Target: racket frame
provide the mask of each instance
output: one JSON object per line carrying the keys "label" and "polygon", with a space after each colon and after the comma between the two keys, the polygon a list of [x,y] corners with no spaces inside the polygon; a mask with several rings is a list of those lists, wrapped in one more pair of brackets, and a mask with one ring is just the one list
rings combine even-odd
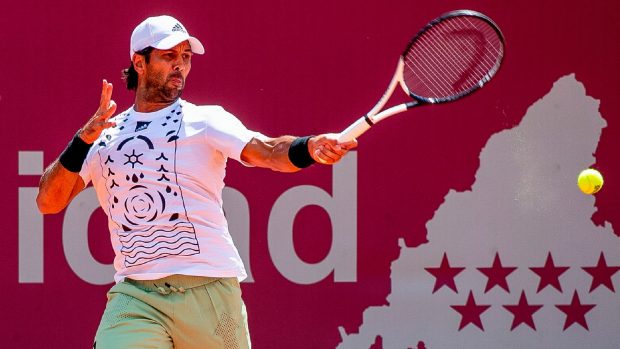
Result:
{"label": "racket frame", "polygon": [[[401,85],[406,93],[422,104],[434,104],[454,101],[468,95],[484,86],[498,71],[502,63],[504,55],[505,43],[503,34],[495,22],[487,16],[479,12],[471,10],[455,10],[444,14],[430,22],[417,33],[411,40],[401,55],[401,59],[404,59],[413,45],[429,30],[441,22],[454,17],[474,17],[486,22],[496,33],[501,43],[502,52],[492,68],[479,80],[477,84],[468,89],[457,94],[440,98],[428,98],[417,95],[409,91],[403,79]],[[401,78],[402,80],[402,71]]]}
{"label": "racket frame", "polygon": [[[496,74],[500,67],[503,59],[505,46],[504,43],[504,37],[498,26],[487,16],[481,13],[470,10],[456,10],[444,14],[430,22],[417,33],[410,41],[401,55],[398,62],[396,70],[388,87],[382,96],[373,108],[366,114],[357,120],[338,135],[338,142],[345,142],[350,141],[360,136],[375,124],[391,116],[405,111],[418,105],[443,103],[454,101],[472,93],[485,85]],[[497,34],[502,44],[502,52],[495,64],[480,80],[477,84],[468,89],[457,94],[441,98],[428,98],[414,94],[406,85],[403,78],[404,66],[404,60],[411,48],[423,34],[439,23],[447,19],[458,16],[473,17],[486,21],[489,25]],[[380,112],[392,95],[397,85],[400,85],[404,92],[414,100],[409,102],[396,105]]]}

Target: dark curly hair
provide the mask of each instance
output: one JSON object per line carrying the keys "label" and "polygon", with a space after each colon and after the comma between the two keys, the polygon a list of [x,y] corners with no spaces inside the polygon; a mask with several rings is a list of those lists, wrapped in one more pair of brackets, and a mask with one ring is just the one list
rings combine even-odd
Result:
{"label": "dark curly hair", "polygon": [[[138,75],[135,69],[134,70],[133,62],[131,62],[129,68],[124,69],[121,71],[122,79],[126,81],[127,89],[130,90],[136,90],[138,82]],[[135,53],[139,55],[145,56],[146,63],[149,63],[150,59],[150,55],[154,48],[152,47],[148,47]]]}

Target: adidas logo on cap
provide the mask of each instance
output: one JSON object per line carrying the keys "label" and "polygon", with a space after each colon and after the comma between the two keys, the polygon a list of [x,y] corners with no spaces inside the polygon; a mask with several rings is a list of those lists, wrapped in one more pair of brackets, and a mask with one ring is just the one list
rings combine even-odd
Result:
{"label": "adidas logo on cap", "polygon": [[174,32],[179,31],[186,33],[187,33],[187,32],[180,23],[176,23],[171,30],[172,31]]}

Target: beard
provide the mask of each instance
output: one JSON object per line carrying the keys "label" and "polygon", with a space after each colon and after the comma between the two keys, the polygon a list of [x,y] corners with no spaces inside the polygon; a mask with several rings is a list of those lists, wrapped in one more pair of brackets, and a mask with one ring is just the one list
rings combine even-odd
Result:
{"label": "beard", "polygon": [[[185,81],[181,72],[177,72],[170,73],[170,74],[164,78],[161,74],[147,74],[145,82],[145,96],[147,101],[159,103],[171,103],[177,100],[182,94],[185,85]],[[181,79],[182,83],[180,87],[169,86],[170,80],[175,79]]]}

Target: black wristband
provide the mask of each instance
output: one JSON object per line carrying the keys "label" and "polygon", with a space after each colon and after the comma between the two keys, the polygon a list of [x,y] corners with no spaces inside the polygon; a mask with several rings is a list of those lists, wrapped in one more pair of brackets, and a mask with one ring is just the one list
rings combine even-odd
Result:
{"label": "black wristband", "polygon": [[73,138],[69,143],[59,158],[59,162],[69,171],[75,173],[80,172],[84,161],[92,144],[87,144],[76,134]]}
{"label": "black wristband", "polygon": [[288,157],[292,164],[299,168],[305,168],[315,163],[315,160],[311,156],[308,149],[308,141],[313,136],[307,136],[305,137],[299,137],[294,140],[291,144],[288,153]]}

